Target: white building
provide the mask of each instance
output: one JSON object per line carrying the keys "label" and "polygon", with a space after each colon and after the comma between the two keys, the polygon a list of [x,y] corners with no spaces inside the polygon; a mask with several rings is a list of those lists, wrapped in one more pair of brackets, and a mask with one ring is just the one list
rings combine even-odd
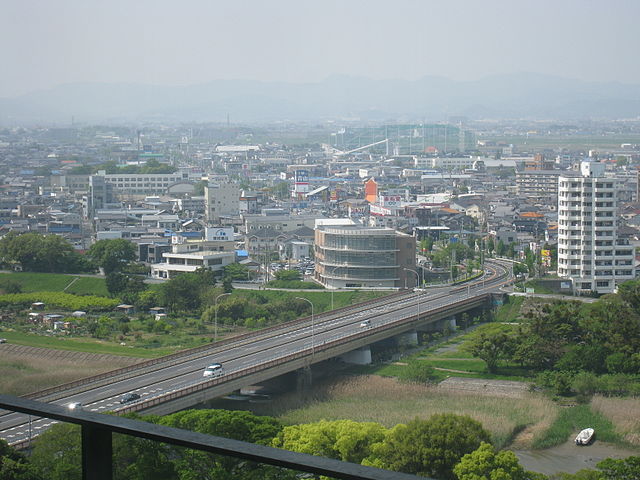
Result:
{"label": "white building", "polygon": [[634,250],[627,239],[618,236],[617,197],[617,181],[613,178],[605,177],[603,164],[595,162],[582,162],[580,172],[566,173],[559,177],[558,198],[558,276],[571,279],[574,290],[579,293],[597,292],[601,294],[613,292],[617,284],[634,278]]}
{"label": "white building", "polygon": [[103,177],[107,183],[111,185],[114,193],[133,195],[157,195],[164,194],[171,185],[189,180],[189,174],[186,172],[177,172],[168,174],[141,174],[121,173],[107,174],[103,171],[99,171],[97,177]]}
{"label": "white building", "polygon": [[215,271],[221,270],[226,266],[235,262],[235,252],[224,252],[200,251],[191,253],[163,253],[164,263],[153,264],[151,267],[151,276],[155,278],[164,279],[170,279],[181,273],[191,273],[200,268],[206,268]]}

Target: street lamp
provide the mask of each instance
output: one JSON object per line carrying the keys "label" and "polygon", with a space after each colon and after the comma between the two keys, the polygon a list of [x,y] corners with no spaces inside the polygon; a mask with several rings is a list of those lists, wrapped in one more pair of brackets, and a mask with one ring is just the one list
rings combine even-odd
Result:
{"label": "street lamp", "polygon": [[297,299],[305,301],[310,304],[311,308],[311,344],[312,358],[314,354],[314,345],[315,347],[314,338],[314,306],[312,302],[308,299],[303,297],[294,297]]}
{"label": "street lamp", "polygon": [[232,294],[230,293],[222,293],[215,298],[214,305],[214,312],[215,310],[214,317],[214,342],[218,341],[217,340],[217,327],[218,309],[217,305],[218,299],[224,296]]}
{"label": "street lamp", "polygon": [[[403,267],[404,270],[413,272],[416,276],[416,289],[419,283],[419,275],[416,270],[411,269],[409,268]],[[418,315],[417,317],[419,321],[420,315],[420,291],[418,291],[418,300],[417,304],[418,310]]]}

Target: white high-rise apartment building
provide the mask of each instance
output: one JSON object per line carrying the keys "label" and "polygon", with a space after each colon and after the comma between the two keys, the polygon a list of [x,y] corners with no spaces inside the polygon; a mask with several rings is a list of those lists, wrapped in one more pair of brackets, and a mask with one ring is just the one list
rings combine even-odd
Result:
{"label": "white high-rise apartment building", "polygon": [[558,200],[558,276],[566,278],[570,278],[576,293],[596,292],[601,294],[614,292],[616,285],[634,278],[634,250],[628,239],[619,237],[617,233],[618,221],[617,210],[618,204],[615,178],[605,177],[603,164],[585,161],[581,163],[580,173],[565,173],[559,177]]}

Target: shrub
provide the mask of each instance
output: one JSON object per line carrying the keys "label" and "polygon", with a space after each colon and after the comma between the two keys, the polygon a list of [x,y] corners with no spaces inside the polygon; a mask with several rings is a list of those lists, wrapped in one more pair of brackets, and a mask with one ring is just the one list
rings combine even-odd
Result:
{"label": "shrub", "polygon": [[34,293],[23,293],[0,295],[0,307],[4,307],[16,305],[27,306],[35,302],[43,302],[49,306],[53,306],[72,311],[78,310],[87,311],[105,311],[112,310],[120,303],[120,299],[112,299],[104,297],[90,295],[86,296],[82,296],[59,292],[38,292]]}

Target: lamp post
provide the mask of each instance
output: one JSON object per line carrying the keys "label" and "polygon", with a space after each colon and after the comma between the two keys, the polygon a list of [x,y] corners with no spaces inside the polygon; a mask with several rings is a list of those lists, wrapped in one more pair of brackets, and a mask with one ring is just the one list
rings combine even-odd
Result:
{"label": "lamp post", "polygon": [[312,358],[314,354],[314,345],[315,347],[314,338],[314,306],[312,302],[308,299],[303,297],[294,297],[297,299],[305,301],[310,304],[311,308],[311,346]]}
{"label": "lamp post", "polygon": [[218,309],[217,305],[218,301],[218,299],[224,296],[229,295],[231,294],[229,293],[222,293],[215,298],[214,305],[214,342],[218,341],[217,340],[217,327]]}
{"label": "lamp post", "polygon": [[[413,272],[416,276],[416,289],[419,283],[419,275],[416,270],[411,269],[409,268],[403,267],[404,270]],[[418,310],[418,315],[417,317],[419,321],[420,315],[420,291],[418,291],[418,300],[417,304]]]}

